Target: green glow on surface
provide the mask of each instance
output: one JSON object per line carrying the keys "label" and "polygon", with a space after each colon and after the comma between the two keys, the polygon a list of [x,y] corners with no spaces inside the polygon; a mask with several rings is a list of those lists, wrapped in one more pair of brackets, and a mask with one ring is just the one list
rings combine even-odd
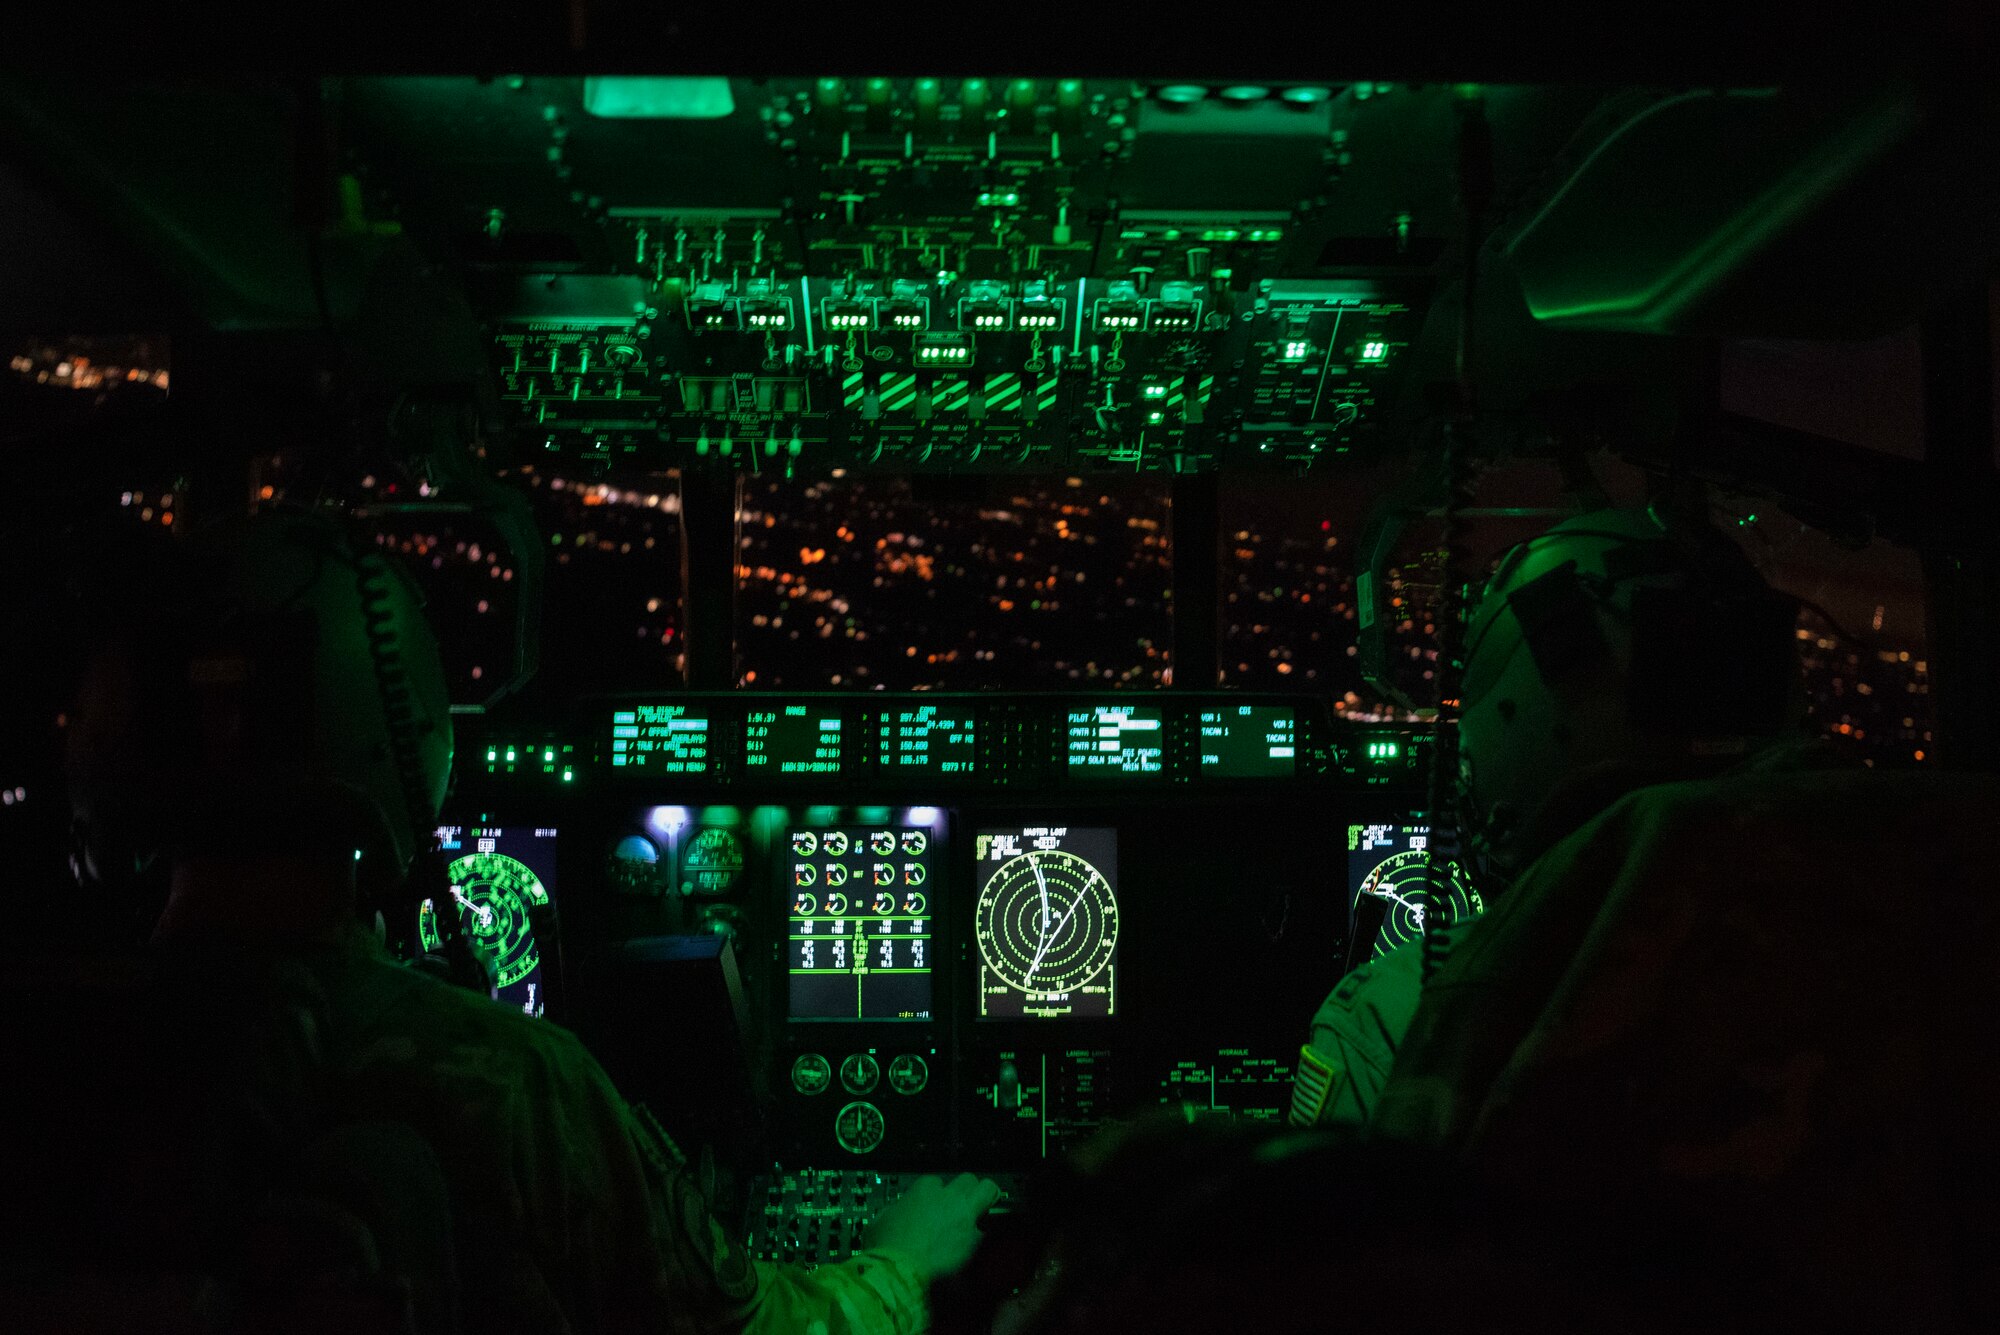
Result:
{"label": "green glow on surface", "polygon": [[1200,235],[1203,241],[1235,241],[1241,239],[1242,235],[1240,229],[1228,228],[1205,229]]}
{"label": "green glow on surface", "polygon": [[[1616,326],[1671,327],[1689,307],[1711,295],[1733,273],[1818,207],[1825,199],[1900,143],[1919,114],[1910,105],[1893,105],[1862,116],[1829,137],[1759,195],[1714,224],[1708,234],[1687,247],[1680,259],[1650,283],[1621,283],[1607,276],[1591,294],[1575,279],[1560,290],[1534,283],[1523,288],[1528,307],[1536,321],[1602,322]],[[1516,254],[1532,243],[1538,228],[1562,198],[1559,193],[1517,235],[1508,250]],[[1707,95],[1689,92],[1684,99]]]}
{"label": "green glow on surface", "polygon": [[1148,414],[1148,422],[1152,424],[1160,424],[1164,419],[1164,413],[1159,411],[1153,411]]}

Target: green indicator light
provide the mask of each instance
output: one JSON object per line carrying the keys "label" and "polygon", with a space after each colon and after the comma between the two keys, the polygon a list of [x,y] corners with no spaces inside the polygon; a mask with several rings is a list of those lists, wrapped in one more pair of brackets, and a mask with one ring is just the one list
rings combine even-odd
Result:
{"label": "green indicator light", "polygon": [[1164,419],[1164,414],[1159,411],[1153,411],[1148,414],[1148,423],[1155,424],[1161,423]]}
{"label": "green indicator light", "polygon": [[1205,241],[1235,241],[1241,239],[1242,234],[1239,229],[1226,228],[1224,229],[1206,229],[1201,234],[1201,239]]}
{"label": "green indicator light", "polygon": [[516,750],[510,748],[506,754],[506,760],[510,763],[515,762],[517,758]]}
{"label": "green indicator light", "polygon": [[562,776],[563,782],[573,782],[574,778],[573,770],[565,769]]}
{"label": "green indicator light", "polygon": [[1379,362],[1385,359],[1388,351],[1388,346],[1385,341],[1371,340],[1363,344],[1360,354],[1360,360],[1364,362]]}
{"label": "green indicator light", "polygon": [[489,749],[486,755],[486,759],[490,762],[497,761],[497,751],[493,749]]}
{"label": "green indicator light", "polygon": [[545,749],[544,756],[544,762],[553,762],[555,755],[553,748]]}
{"label": "green indicator light", "polygon": [[1164,398],[1167,392],[1166,386],[1157,384],[1149,384],[1144,387],[1143,392],[1144,397],[1153,399]]}

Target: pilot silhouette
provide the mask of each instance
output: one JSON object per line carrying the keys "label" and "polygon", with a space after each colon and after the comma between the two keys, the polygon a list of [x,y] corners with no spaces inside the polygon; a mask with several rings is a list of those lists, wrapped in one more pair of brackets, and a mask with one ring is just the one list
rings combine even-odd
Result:
{"label": "pilot silhouette", "polygon": [[[1489,904],[1542,853],[1626,794],[1648,785],[1712,775],[1748,764],[1800,730],[1804,707],[1794,644],[1795,603],[1773,593],[1741,551],[1714,530],[1649,509],[1600,510],[1564,522],[1504,554],[1468,622],[1458,735],[1457,823],[1471,880]],[[1434,926],[1430,938],[1391,949],[1343,977],[1315,1015],[1295,1081],[1292,1123],[1367,1122],[1422,998],[1426,948],[1433,968],[1480,928],[1481,918]],[[1780,747],[1791,764],[1800,753]]]}
{"label": "pilot silhouette", "polygon": [[155,859],[171,865],[172,892],[155,937],[161,949],[224,943],[285,952],[311,969],[330,1003],[327,1047],[344,1116],[413,1127],[435,1152],[449,1187],[466,1330],[791,1330],[911,1332],[925,1324],[928,1281],[966,1261],[997,1188],[966,1175],[949,1185],[927,1178],[877,1218],[869,1251],[811,1272],[758,1262],[715,1220],[678,1151],[649,1118],[630,1109],[580,1041],[561,1028],[397,962],[361,915],[390,902],[431,843],[453,756],[444,669],[413,586],[374,552],[349,542],[333,523],[304,514],[273,514],[196,536],[186,577],[166,616],[97,658],[82,689],[71,741],[72,788],[85,865],[100,871]]}

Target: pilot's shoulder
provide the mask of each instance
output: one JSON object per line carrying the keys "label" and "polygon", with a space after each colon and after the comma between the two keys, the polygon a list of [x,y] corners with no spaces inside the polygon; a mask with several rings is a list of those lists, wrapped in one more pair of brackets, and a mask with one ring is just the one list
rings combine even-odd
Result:
{"label": "pilot's shoulder", "polygon": [[593,1078],[599,1068],[577,1036],[546,1019],[531,1017],[513,1007],[386,960],[372,959],[355,963],[353,978],[362,1001],[354,1058],[363,1065],[409,1063],[443,1059],[459,1067],[478,1065],[495,1078]]}

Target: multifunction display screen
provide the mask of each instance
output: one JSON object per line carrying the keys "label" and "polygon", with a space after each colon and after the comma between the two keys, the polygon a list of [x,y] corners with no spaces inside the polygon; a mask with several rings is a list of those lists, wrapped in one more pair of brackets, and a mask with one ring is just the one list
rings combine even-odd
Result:
{"label": "multifunction display screen", "polygon": [[1204,777],[1235,778],[1290,777],[1296,773],[1296,710],[1287,706],[1238,705],[1200,712],[1200,772]]}
{"label": "multifunction display screen", "polygon": [[418,939],[427,952],[441,948],[444,932],[443,914],[454,914],[458,931],[494,962],[499,1000],[535,1017],[545,1014],[545,962],[546,943],[537,934],[552,924],[557,832],[552,828],[501,826],[441,826],[437,831],[447,863],[448,900],[424,899],[418,909]]}
{"label": "multifunction display screen", "polygon": [[1164,750],[1162,712],[1159,708],[1121,705],[1072,710],[1066,713],[1066,770],[1072,777],[1109,778],[1146,774],[1163,775]]}
{"label": "multifunction display screen", "polygon": [[1119,925],[1115,830],[1058,826],[1029,826],[977,831],[975,838],[975,873],[979,888],[975,911],[975,937],[980,961],[979,1012],[983,1018],[1107,1017],[1115,1014]]}
{"label": "multifunction display screen", "polygon": [[932,1009],[934,850],[931,830],[877,825],[842,824],[793,828],[780,855],[787,869],[789,1017],[794,1020],[929,1020]]}
{"label": "multifunction display screen", "polygon": [[768,709],[752,709],[746,716],[744,768],[753,773],[792,775],[829,775],[839,773],[843,748],[842,723],[837,707],[814,704],[790,704]]}
{"label": "multifunction display screen", "polygon": [[882,717],[878,757],[883,769],[930,776],[966,776],[974,772],[976,727],[971,705],[960,703],[885,711]]}
{"label": "multifunction display screen", "polygon": [[[1429,908],[1426,886],[1431,876],[1431,828],[1422,824],[1350,825],[1347,830],[1350,912],[1357,927],[1381,916],[1370,955],[1371,959],[1422,937]],[[1445,926],[1483,912],[1484,902],[1451,855],[1456,851],[1448,846],[1437,849],[1439,888],[1447,915]]]}
{"label": "multifunction display screen", "polygon": [[612,711],[611,765],[656,774],[706,774],[710,768],[710,726],[706,708],[682,704],[654,704]]}

